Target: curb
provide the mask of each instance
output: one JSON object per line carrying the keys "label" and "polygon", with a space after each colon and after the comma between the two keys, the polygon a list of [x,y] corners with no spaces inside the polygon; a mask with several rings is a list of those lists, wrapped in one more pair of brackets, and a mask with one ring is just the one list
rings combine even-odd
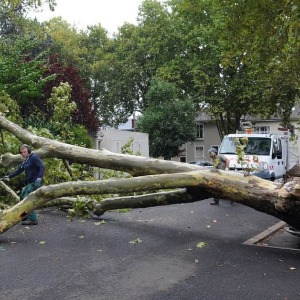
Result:
{"label": "curb", "polygon": [[260,233],[252,238],[249,239],[245,242],[242,244],[249,245],[255,245],[259,243],[279,230],[286,226],[286,223],[283,221],[279,221],[279,222],[272,226],[268,228],[264,231]]}

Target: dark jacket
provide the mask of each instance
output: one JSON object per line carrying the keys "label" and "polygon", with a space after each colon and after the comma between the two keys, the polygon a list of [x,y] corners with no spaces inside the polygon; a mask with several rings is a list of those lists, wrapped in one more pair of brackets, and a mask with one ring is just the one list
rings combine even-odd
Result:
{"label": "dark jacket", "polygon": [[9,175],[8,174],[9,178],[15,177],[25,171],[25,179],[27,184],[35,182],[37,178],[41,178],[42,180],[45,171],[45,167],[40,157],[32,152],[21,165],[21,166]]}

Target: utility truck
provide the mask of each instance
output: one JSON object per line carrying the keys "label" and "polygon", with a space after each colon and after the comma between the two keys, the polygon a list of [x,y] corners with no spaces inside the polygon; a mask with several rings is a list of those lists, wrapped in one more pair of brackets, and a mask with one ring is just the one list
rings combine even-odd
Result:
{"label": "utility truck", "polygon": [[[230,134],[224,137],[219,149],[219,154],[223,155],[230,160],[229,170],[242,171],[251,170],[250,174],[272,181],[283,178],[287,171],[295,165],[298,161],[289,151],[289,131],[284,131],[276,133],[252,133],[251,128],[247,128],[246,132],[242,133]],[[246,145],[243,150],[243,156],[241,164],[238,162],[237,143],[245,141],[245,137],[247,140]]]}

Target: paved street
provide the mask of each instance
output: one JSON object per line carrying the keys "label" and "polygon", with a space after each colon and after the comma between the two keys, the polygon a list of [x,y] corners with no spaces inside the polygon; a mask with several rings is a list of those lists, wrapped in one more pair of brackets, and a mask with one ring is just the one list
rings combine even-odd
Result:
{"label": "paved street", "polygon": [[[245,245],[243,243],[280,221],[274,218],[238,204],[231,205],[228,201],[222,199],[219,206],[210,206],[210,199],[195,203],[132,210],[126,213],[108,212],[98,219],[68,221],[66,213],[55,209],[40,211],[40,225],[31,227],[25,227],[19,224],[0,236],[0,300],[24,299],[57,299],[149,300],[244,299],[300,300],[300,240],[284,234],[264,243],[270,247]],[[281,241],[286,249],[292,245],[299,250],[291,250],[280,248]]]}

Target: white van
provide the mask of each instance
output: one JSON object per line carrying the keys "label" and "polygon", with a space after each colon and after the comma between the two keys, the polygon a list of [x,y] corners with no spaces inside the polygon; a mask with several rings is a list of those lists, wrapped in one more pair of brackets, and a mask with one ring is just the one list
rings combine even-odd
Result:
{"label": "white van", "polygon": [[[230,134],[224,137],[219,149],[219,154],[223,155],[230,160],[230,164],[229,169],[239,171],[245,170],[245,168],[253,168],[254,170],[251,174],[255,175],[262,178],[273,181],[276,179],[282,178],[292,166],[289,165],[288,144],[288,135],[270,134],[258,134],[248,133],[250,134],[242,133],[243,134],[238,133],[236,134]],[[247,146],[244,150],[244,162],[242,165],[237,162],[238,159],[234,139],[236,138],[240,140],[245,137],[249,138]]]}

